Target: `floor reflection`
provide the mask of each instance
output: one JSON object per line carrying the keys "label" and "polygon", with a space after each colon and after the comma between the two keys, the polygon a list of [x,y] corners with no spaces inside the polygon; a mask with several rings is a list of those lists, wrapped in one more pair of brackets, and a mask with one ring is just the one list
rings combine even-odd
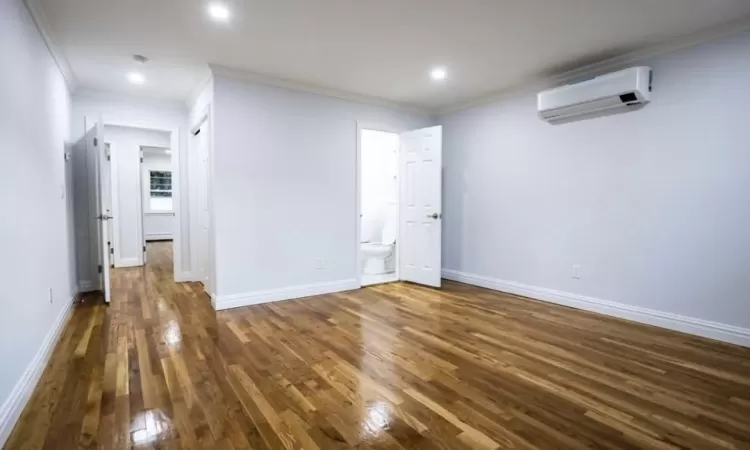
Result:
{"label": "floor reflection", "polygon": [[171,436],[172,425],[171,421],[163,411],[159,410],[149,410],[135,416],[131,423],[131,439],[134,446],[144,446],[154,444]]}
{"label": "floor reflection", "polygon": [[165,343],[169,347],[175,350],[179,350],[181,346],[182,339],[180,326],[176,320],[170,320],[166,325],[163,334],[163,339]]}
{"label": "floor reflection", "polygon": [[367,406],[367,419],[373,427],[379,430],[387,430],[390,428],[391,420],[391,412],[387,404],[382,401],[375,401]]}
{"label": "floor reflection", "polygon": [[[365,442],[376,438],[390,428],[393,420],[391,408],[381,390],[373,388],[378,385],[389,388],[399,383],[399,367],[395,365],[391,356],[395,353],[396,336],[385,334],[381,328],[369,321],[360,321],[361,357],[358,368],[361,372],[361,376],[357,381],[358,394],[364,406],[360,421],[360,435]],[[377,314],[381,314],[393,317],[399,316],[400,311],[391,304],[386,304],[375,301],[369,307],[377,310]]]}

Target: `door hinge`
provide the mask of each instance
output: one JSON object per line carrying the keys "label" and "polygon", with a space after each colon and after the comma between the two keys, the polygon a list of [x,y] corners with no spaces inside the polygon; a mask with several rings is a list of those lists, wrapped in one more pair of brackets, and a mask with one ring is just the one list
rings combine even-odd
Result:
{"label": "door hinge", "polygon": [[143,248],[143,252],[146,252],[146,247],[144,244]]}
{"label": "door hinge", "polygon": [[98,146],[98,138],[95,137],[93,141],[93,145],[96,146]]}
{"label": "door hinge", "polygon": [[102,265],[98,265],[98,273],[101,274],[103,270],[103,269]]}

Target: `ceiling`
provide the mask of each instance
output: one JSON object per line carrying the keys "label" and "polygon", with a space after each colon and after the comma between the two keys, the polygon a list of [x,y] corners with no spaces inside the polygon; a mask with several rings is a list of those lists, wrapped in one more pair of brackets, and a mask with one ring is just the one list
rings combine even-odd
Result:
{"label": "ceiling", "polygon": [[[331,89],[427,110],[440,110],[471,101],[523,83],[527,80],[561,73],[594,62],[689,35],[750,16],[750,0],[284,0],[225,0],[234,15],[228,24],[213,23],[206,15],[207,0],[28,0],[39,3],[45,15],[49,35],[70,66],[77,86],[182,101],[208,76],[209,63],[307,85]],[[124,75],[134,68],[143,72],[148,80],[143,86],[131,86]],[[448,70],[448,79],[437,83],[428,77],[431,67],[442,66]],[[140,67],[130,57],[141,53],[152,60]]]}

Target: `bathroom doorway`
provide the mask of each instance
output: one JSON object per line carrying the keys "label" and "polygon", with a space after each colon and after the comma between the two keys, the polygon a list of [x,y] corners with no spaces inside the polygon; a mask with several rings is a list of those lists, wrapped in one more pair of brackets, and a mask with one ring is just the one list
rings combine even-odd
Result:
{"label": "bathroom doorway", "polygon": [[366,127],[359,127],[359,160],[358,169],[359,191],[359,235],[358,264],[360,281],[362,286],[393,282],[399,279],[398,269],[399,189],[399,160],[400,134]]}

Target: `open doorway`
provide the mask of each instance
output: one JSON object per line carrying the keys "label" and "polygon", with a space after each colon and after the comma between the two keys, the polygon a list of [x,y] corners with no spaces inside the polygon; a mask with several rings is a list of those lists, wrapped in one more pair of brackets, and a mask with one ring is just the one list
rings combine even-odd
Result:
{"label": "open doorway", "polygon": [[142,266],[147,262],[147,242],[160,239],[171,241],[175,225],[173,199],[172,167],[170,141],[170,133],[165,131],[123,126],[104,125],[104,138],[109,151],[111,178],[112,230],[111,243],[112,265],[116,268]]}
{"label": "open doorway", "polygon": [[[180,237],[178,184],[177,179],[179,165],[172,148],[179,149],[178,130],[156,129],[120,124],[106,124],[102,119],[84,118],[84,125],[89,131],[84,138],[87,150],[87,158],[94,172],[90,210],[94,212],[95,232],[91,234],[90,253],[98,272],[94,277],[93,290],[101,289],[105,294],[105,299],[109,302],[111,270],[142,266],[147,263],[148,255],[157,254],[160,266],[166,266],[160,272],[177,281],[178,256],[181,250],[179,244],[172,246],[173,242],[179,242]],[[148,250],[158,242],[158,252]]]}
{"label": "open doorway", "polygon": [[364,128],[359,132],[360,146],[359,175],[360,185],[360,258],[359,265],[361,284],[362,286],[398,281],[398,244],[399,182],[398,172],[399,164],[399,134]]}
{"label": "open doorway", "polygon": [[356,196],[357,228],[357,276],[360,286],[391,282],[399,280],[435,287],[441,287],[442,223],[442,126],[436,126],[398,133],[387,129],[363,125],[357,123],[357,192]]}

